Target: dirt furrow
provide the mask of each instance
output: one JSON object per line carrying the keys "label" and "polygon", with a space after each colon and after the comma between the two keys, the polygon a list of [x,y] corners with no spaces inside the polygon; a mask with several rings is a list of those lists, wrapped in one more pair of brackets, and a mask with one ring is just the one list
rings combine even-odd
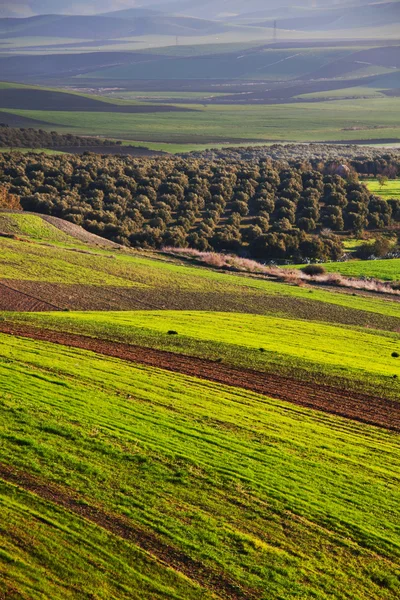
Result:
{"label": "dirt furrow", "polygon": [[61,310],[60,307],[42,300],[32,295],[22,291],[14,289],[14,288],[4,282],[0,282],[0,310],[11,310],[21,312],[39,312],[53,310]]}
{"label": "dirt furrow", "polygon": [[296,404],[334,414],[361,422],[379,426],[396,431],[400,431],[400,402],[331,386],[302,381],[269,373],[263,373],[248,369],[241,369],[209,360],[158,350],[93,338],[81,335],[10,324],[4,321],[0,326],[0,332],[88,350],[101,354],[155,367],[253,391],[264,395]]}
{"label": "dirt furrow", "polygon": [[21,470],[6,464],[0,463],[0,478],[25,490],[33,493],[45,500],[58,505],[71,512],[136,545],[167,566],[175,569],[203,587],[216,593],[219,598],[230,600],[255,600],[260,596],[256,591],[243,587],[223,574],[217,572],[200,562],[192,558],[180,550],[167,544],[152,532],[136,527],[129,521],[121,517],[108,512],[97,506],[89,505],[86,498],[82,498],[70,491],[41,480]]}

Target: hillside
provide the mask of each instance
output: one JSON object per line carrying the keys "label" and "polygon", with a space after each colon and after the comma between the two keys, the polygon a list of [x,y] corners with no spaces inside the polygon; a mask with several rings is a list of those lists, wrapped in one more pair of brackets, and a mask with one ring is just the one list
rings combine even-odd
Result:
{"label": "hillside", "polygon": [[[3,547],[0,562],[2,588],[24,594],[34,585],[41,595],[57,599],[95,594],[98,598],[176,598],[287,599],[294,598],[293,590],[323,597],[327,588],[338,596],[355,592],[363,599],[391,599],[398,589],[394,566],[398,561],[396,537],[398,449],[388,431],[299,408],[255,394],[150,367],[145,367],[58,345],[0,335],[2,389],[6,394],[1,429],[3,442],[1,484]],[[321,547],[324,553],[324,568],[319,572]]]}
{"label": "hillside", "polygon": [[[378,28],[390,24],[400,23],[400,4],[396,1],[377,3],[366,3],[362,6],[325,7],[321,10],[308,7],[302,9],[297,7],[286,10],[267,10],[253,14],[242,15],[237,19],[241,22],[252,23],[257,26],[271,26],[271,21],[277,20],[277,24],[280,29],[312,31],[333,30],[331,29],[343,30],[351,28],[374,27]],[[263,20],[264,15],[267,20]]]}
{"label": "hillside", "polygon": [[[1,5],[0,10],[0,16],[9,17],[26,17],[40,14],[57,13],[76,14],[77,5],[74,0],[13,0],[12,2],[8,0],[4,0]],[[79,4],[80,14],[93,14],[98,12],[116,9],[126,6],[126,0],[81,0]]]}
{"label": "hillside", "polygon": [[36,37],[67,38],[98,40],[116,39],[133,36],[152,35],[183,35],[214,34],[225,30],[225,26],[219,23],[195,18],[175,16],[152,15],[111,17],[103,16],[76,16],[54,15],[49,14],[23,19],[0,19],[0,38]]}
{"label": "hillside", "polygon": [[[281,359],[280,371],[287,375],[296,368],[306,380],[317,375],[315,363],[325,355],[316,348],[299,352],[288,339],[284,342],[281,335],[291,335],[291,325],[280,318],[293,319],[296,327],[304,327],[304,336],[318,334],[317,322],[345,325],[350,331],[373,323],[378,330],[394,331],[400,311],[398,303],[375,298],[349,296],[346,292],[320,290],[295,287],[274,281],[209,269],[183,262],[181,258],[161,253],[128,250],[87,232],[74,224],[44,215],[4,212],[0,214],[1,285],[27,299],[24,311],[29,311],[32,297],[44,305],[40,310],[58,309],[91,310],[152,310],[152,320],[147,325],[148,333],[143,328],[140,319],[147,316],[123,313],[120,326],[118,314],[91,315],[78,317],[60,314],[59,323],[65,322],[69,332],[87,331],[89,335],[121,342],[133,341],[159,348],[164,347],[185,355],[185,348],[201,357],[225,355],[229,363],[243,367],[254,366],[268,372],[285,345],[284,355],[297,357],[297,364]],[[247,358],[228,349],[237,339],[228,333],[241,329],[238,313],[265,315],[264,323],[249,318],[243,332],[254,351]],[[204,326],[203,319],[218,319],[209,313],[196,322],[196,317],[189,312],[173,314],[173,311],[189,311],[193,309],[207,311],[231,311],[233,320],[228,327]],[[172,311],[164,316],[176,328],[197,339],[196,343],[187,339],[182,346],[182,337],[158,338],[157,330],[164,328],[162,314],[158,317],[154,309]],[[359,358],[349,356],[349,370],[357,368],[357,360],[362,361],[369,374],[371,386],[375,377],[384,374],[385,369],[362,358],[367,350],[360,349]],[[330,377],[346,375],[338,366],[343,359],[338,341],[337,357],[324,358],[324,370],[331,368]],[[269,318],[277,319],[280,333],[277,338],[265,339],[266,333],[273,323]],[[35,324],[36,317],[30,318],[15,314],[11,321]],[[259,354],[259,347],[269,343],[276,349],[274,354]],[[306,315],[316,325],[301,325]],[[12,308],[3,297],[2,311]],[[340,328],[334,334],[336,338],[342,336]],[[364,384],[368,384],[367,379],[359,374]],[[44,306],[51,297],[52,305]],[[190,318],[193,324],[193,332],[189,326]],[[324,344],[322,329],[320,344]],[[383,389],[388,387],[382,379]]]}
{"label": "hillside", "polygon": [[[22,87],[20,83],[0,83],[0,123],[15,128],[34,128],[65,135],[116,140],[127,146],[146,147],[148,152],[157,151],[177,153],[215,148],[289,142],[358,143],[379,144],[398,143],[400,139],[397,90],[394,70],[390,74],[391,80],[374,76],[358,80],[346,79],[309,81],[305,78],[289,81],[295,72],[294,65],[279,69],[287,81],[266,83],[261,80],[255,84],[252,80],[175,80],[174,76],[183,66],[189,70],[193,62],[150,54],[146,70],[140,60],[147,60],[139,54],[123,53],[123,60],[136,61],[145,76],[154,75],[156,79],[129,81],[130,73],[136,68],[133,62],[113,68],[109,79],[97,79],[106,73],[89,73],[103,58],[95,53],[89,56],[87,67],[81,55],[61,55],[55,61],[50,57],[0,57],[0,67],[7,78],[33,82]],[[295,64],[305,69],[312,63],[317,66],[330,51],[323,50],[315,55],[310,50]],[[34,82],[43,79],[48,69],[53,73],[47,87],[38,87]],[[217,61],[210,58],[207,63],[221,72],[225,59],[219,56]],[[86,88],[89,83],[93,86],[102,85],[96,95],[94,87]],[[202,59],[198,68],[205,69],[207,61]],[[125,79],[113,79],[117,70]],[[287,51],[273,51],[274,55],[286,55]],[[243,63],[251,66],[251,54]],[[172,79],[157,80],[157,74],[164,76]],[[69,89],[55,89],[56,84]]]}
{"label": "hillside", "polygon": [[[75,0],[17,0],[13,2],[6,1],[2,3],[2,14],[7,17],[18,16],[29,16],[35,14],[57,13],[72,14],[77,13],[77,6]],[[204,13],[212,13],[214,17],[229,14],[225,0],[218,0],[212,3],[208,0],[201,3],[196,0],[140,0],[140,10],[155,9],[171,13],[182,12],[187,14]],[[79,4],[79,14],[92,14],[104,12],[120,11],[127,8],[132,9],[138,3],[132,0],[88,0],[82,0]],[[229,3],[231,8],[231,14],[244,13],[265,9],[265,3],[260,0],[251,0],[244,5],[240,0],[234,0]],[[269,0],[270,6],[279,6],[279,2],[275,0]],[[299,0],[296,5],[310,5],[306,0]],[[319,4],[326,4],[325,0]]]}
{"label": "hillside", "polygon": [[400,599],[400,0],[63,0],[0,0],[0,600],[393,600]]}
{"label": "hillside", "polygon": [[0,555],[0,593],[53,598],[171,599],[292,600],[299,596],[351,598],[356,594],[360,600],[390,600],[398,594],[398,481],[400,414],[398,391],[400,371],[394,351],[400,348],[398,299],[293,285],[191,265],[167,254],[123,249],[62,220],[36,214],[0,212],[0,435],[2,442],[0,485],[2,544]]}

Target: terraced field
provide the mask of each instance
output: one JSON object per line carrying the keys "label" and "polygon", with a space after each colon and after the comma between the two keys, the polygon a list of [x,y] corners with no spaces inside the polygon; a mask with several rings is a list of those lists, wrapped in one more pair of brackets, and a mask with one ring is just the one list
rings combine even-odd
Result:
{"label": "terraced field", "polygon": [[0,597],[39,599],[172,599],[293,600],[300,598],[359,600],[392,600],[400,594],[399,483],[400,379],[400,305],[396,299],[297,286],[194,266],[162,254],[126,250],[60,220],[28,214],[0,213]]}

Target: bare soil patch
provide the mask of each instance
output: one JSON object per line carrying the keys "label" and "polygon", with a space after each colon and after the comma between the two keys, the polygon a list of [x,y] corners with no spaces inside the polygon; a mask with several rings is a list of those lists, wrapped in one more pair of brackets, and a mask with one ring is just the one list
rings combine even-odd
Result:
{"label": "bare soil patch", "polygon": [[0,325],[0,331],[4,333],[84,349],[108,356],[163,369],[256,392],[263,395],[306,407],[341,416],[353,420],[386,428],[395,431],[400,431],[400,402],[332,386],[303,381],[293,378],[267,373],[263,373],[249,369],[241,369],[209,360],[126,344],[91,338],[85,336],[10,324],[3,321]]}
{"label": "bare soil patch", "polygon": [[26,214],[32,214],[38,216],[58,229],[80,241],[90,245],[105,248],[110,248],[117,249],[121,247],[120,245],[107,239],[89,232],[78,225],[68,221],[53,216],[45,215],[37,215],[37,213],[23,213]]}
{"label": "bare soil patch", "polygon": [[4,283],[0,282],[0,310],[3,311],[10,311],[9,310],[21,312],[41,312],[58,310],[58,306],[44,301],[29,294],[16,290]]}

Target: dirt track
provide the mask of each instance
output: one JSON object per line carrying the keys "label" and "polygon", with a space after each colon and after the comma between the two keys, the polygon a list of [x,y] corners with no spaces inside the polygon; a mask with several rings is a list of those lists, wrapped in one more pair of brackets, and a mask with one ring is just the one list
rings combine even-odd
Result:
{"label": "dirt track", "polygon": [[122,517],[109,513],[99,507],[89,505],[86,500],[67,490],[40,480],[30,474],[0,462],[0,478],[35,494],[44,499],[60,506],[81,517],[86,519],[119,537],[133,543],[166,565],[184,574],[190,579],[207,589],[215,592],[219,598],[225,598],[231,600],[256,600],[260,595],[253,590],[243,588],[236,582],[187,555],[178,549],[169,545],[151,531],[137,528],[133,523]]}
{"label": "dirt track", "polygon": [[92,338],[80,335],[38,329],[31,327],[13,325],[5,322],[0,324],[0,332],[89,350],[97,353],[151,366],[253,391],[274,398],[337,415],[361,422],[379,426],[395,431],[400,431],[400,402],[325,385],[319,385],[273,374],[263,373],[247,369],[241,369],[204,359],[157,350]]}

